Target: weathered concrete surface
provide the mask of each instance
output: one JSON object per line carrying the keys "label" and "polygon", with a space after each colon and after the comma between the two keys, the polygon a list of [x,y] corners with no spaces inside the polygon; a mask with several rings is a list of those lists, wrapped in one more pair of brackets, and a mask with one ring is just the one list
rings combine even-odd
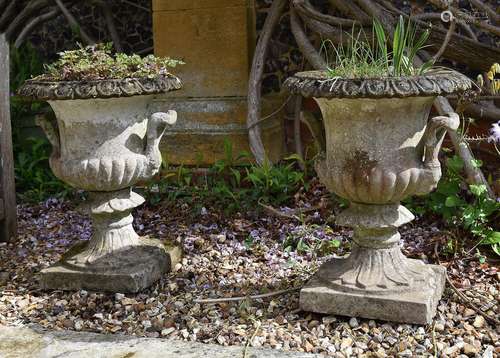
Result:
{"label": "weathered concrete surface", "polygon": [[342,269],[342,262],[349,259],[334,259],[321,267],[319,272],[314,276],[300,292],[300,306],[305,311],[309,311],[354,317],[362,317],[390,321],[425,325],[431,323],[436,311],[437,306],[443,292],[445,284],[445,268],[437,265],[425,265],[418,260],[406,259],[427,274],[427,282],[414,281],[411,286],[403,289],[385,292],[381,289],[377,292],[366,290],[349,291],[340,285],[334,285],[330,282],[325,281],[325,277],[339,275],[334,271]]}
{"label": "weathered concrete surface", "polygon": [[121,249],[104,256],[91,264],[79,265],[71,265],[67,262],[79,256],[75,253],[84,251],[88,242],[77,244],[66,254],[67,258],[41,271],[39,276],[41,289],[70,290],[84,289],[94,291],[102,291],[126,293],[136,293],[148,287],[161,278],[165,273],[170,271],[182,259],[182,249],[178,246],[168,246],[157,240],[145,238],[139,238],[139,244]]}
{"label": "weathered concrete surface", "polygon": [[[44,331],[37,327],[12,327],[0,326],[0,358],[53,358],[57,357],[72,358],[168,358],[229,358],[242,357],[244,347],[225,347],[214,345],[208,345],[164,339],[146,338],[140,338],[118,335],[106,335],[89,333],[65,331]],[[318,354],[290,353],[267,349],[261,349],[249,348],[247,357],[252,358],[318,358],[323,356]]]}

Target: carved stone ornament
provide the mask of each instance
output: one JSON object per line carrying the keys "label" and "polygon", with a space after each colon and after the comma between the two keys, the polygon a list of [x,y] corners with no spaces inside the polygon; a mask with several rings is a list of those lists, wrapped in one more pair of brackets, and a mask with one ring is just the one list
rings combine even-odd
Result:
{"label": "carved stone ornament", "polygon": [[333,78],[325,71],[312,71],[300,72],[289,78],[285,81],[284,85],[292,94],[300,94],[304,97],[343,98],[396,98],[420,96],[434,96],[451,94],[464,91],[472,87],[469,78],[455,71],[445,70],[433,70],[424,75],[407,77],[392,77],[378,78],[356,79]]}
{"label": "carved stone ornament", "polygon": [[441,176],[438,153],[447,130],[457,130],[460,118],[454,112],[427,120],[435,97],[439,95],[461,92],[471,87],[471,81],[461,74],[451,71],[433,73],[426,76],[361,80],[339,79],[335,82],[324,78],[325,72],[301,72],[287,80],[285,85],[291,92],[314,97],[322,112],[326,138],[325,152],[317,159],[316,168],[320,179],[330,191],[350,201],[350,207],[336,217],[338,225],[353,227],[352,253],[346,258],[335,258],[325,263],[301,291],[300,304],[303,310],[324,313],[420,324],[430,324],[445,284],[445,268],[435,265],[427,265],[420,261],[406,258],[399,248],[400,237],[398,227],[413,220],[414,216],[400,204],[401,199],[414,195],[425,195],[435,188]]}
{"label": "carved stone ornament", "polygon": [[180,79],[172,75],[160,75],[153,78],[135,78],[96,80],[82,81],[57,81],[27,80],[19,91],[19,95],[28,98],[47,101],[54,100],[83,99],[102,98],[130,97],[133,96],[159,94],[174,90],[179,90],[182,86]]}
{"label": "carved stone ornament", "polygon": [[140,237],[132,227],[132,210],[143,203],[144,199],[130,188],[138,182],[148,180],[158,172],[161,162],[159,144],[167,125],[173,125],[178,115],[173,111],[150,113],[154,94],[180,88],[180,81],[172,77],[168,78],[113,80],[86,82],[63,82],[59,83],[27,81],[20,91],[20,95],[42,100],[48,100],[56,116],[56,123],[43,116],[37,117],[37,122],[44,130],[53,147],[49,165],[57,177],[74,187],[88,191],[90,196],[81,206],[81,210],[91,215],[93,230],[91,240],[77,244],[66,253],[59,262],[41,272],[41,285],[45,289],[89,290],[119,292],[136,292],[147,287],[160,278],[180,256],[179,248],[166,246],[158,240]]}

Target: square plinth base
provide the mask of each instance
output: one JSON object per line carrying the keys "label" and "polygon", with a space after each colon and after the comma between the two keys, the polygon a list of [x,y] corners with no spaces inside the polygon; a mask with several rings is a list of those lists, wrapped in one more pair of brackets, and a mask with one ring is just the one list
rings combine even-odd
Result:
{"label": "square plinth base", "polygon": [[[148,287],[161,278],[163,274],[170,271],[180,260],[183,254],[179,246],[165,246],[156,240],[142,239],[143,245],[133,247],[129,250],[118,252],[119,260],[123,260],[123,264],[118,267],[100,268],[87,267],[84,269],[66,264],[63,259],[50,267],[41,271],[39,277],[41,289],[70,290],[78,290],[83,289],[91,291],[129,293],[135,293]],[[80,249],[74,247],[69,252]],[[112,261],[118,261],[115,256]],[[81,246],[80,243],[74,246]]]}
{"label": "square plinth base", "polygon": [[425,265],[435,273],[433,282],[421,287],[412,287],[407,290],[394,293],[389,292],[381,294],[366,292],[366,293],[342,291],[328,286],[315,275],[300,292],[300,306],[302,310],[307,311],[328,314],[374,319],[413,324],[430,324],[436,312],[438,302],[442,295],[445,284],[445,268],[435,265]]}

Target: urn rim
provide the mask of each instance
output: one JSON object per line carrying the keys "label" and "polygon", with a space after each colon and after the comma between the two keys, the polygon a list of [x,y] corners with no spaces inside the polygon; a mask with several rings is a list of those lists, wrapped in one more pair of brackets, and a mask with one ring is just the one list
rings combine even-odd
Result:
{"label": "urn rim", "polygon": [[140,78],[108,79],[81,81],[52,81],[31,79],[26,81],[21,87],[18,92],[20,96],[28,99],[48,101],[53,100],[101,99],[110,98],[130,97],[134,96],[159,94],[181,89],[183,84],[180,79],[173,75],[169,74],[167,75],[159,75],[153,78],[144,77]]}
{"label": "urn rim", "polygon": [[423,75],[415,76],[369,78],[333,78],[324,70],[298,72],[284,81],[284,87],[293,94],[298,94],[308,98],[314,97],[321,98],[394,98],[417,97],[429,97],[459,93],[471,89],[472,81],[466,76],[456,71],[450,70],[438,70],[430,71]]}

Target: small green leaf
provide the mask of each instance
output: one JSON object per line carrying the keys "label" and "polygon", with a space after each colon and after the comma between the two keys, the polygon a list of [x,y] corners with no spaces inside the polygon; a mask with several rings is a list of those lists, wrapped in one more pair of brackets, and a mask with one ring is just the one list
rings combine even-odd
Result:
{"label": "small green leaf", "polygon": [[462,171],[464,164],[463,160],[460,157],[456,156],[451,157],[453,158],[448,159],[447,164],[448,168],[456,172]]}
{"label": "small green leaf", "polygon": [[471,163],[474,168],[478,168],[482,167],[483,163],[481,160],[476,159],[472,159],[471,162]]}
{"label": "small green leaf", "polygon": [[481,244],[486,244],[493,245],[500,244],[500,232],[496,231],[490,231],[487,235],[485,239],[481,241]]}
{"label": "small green leaf", "polygon": [[446,198],[445,202],[445,206],[448,207],[455,207],[459,206],[463,203],[461,199],[459,197],[455,196],[450,196]]}
{"label": "small green leaf", "polygon": [[480,197],[484,195],[487,191],[487,189],[485,185],[483,184],[479,185],[470,185],[469,188],[473,195],[477,197]]}

